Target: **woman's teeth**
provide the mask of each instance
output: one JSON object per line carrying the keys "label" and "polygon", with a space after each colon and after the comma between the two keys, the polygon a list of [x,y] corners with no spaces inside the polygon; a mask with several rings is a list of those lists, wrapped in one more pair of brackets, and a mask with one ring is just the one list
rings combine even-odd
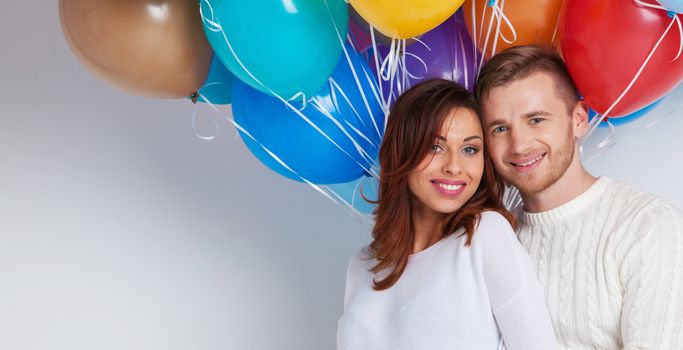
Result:
{"label": "woman's teeth", "polygon": [[463,186],[461,185],[454,185],[441,183],[437,183],[438,186],[445,189],[449,191],[454,191],[459,189]]}

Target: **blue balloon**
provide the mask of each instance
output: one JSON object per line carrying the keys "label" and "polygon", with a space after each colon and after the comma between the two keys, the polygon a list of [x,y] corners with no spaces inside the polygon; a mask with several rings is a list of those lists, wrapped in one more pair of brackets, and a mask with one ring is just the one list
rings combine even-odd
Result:
{"label": "blue balloon", "polygon": [[[235,78],[233,74],[223,65],[216,55],[214,55],[211,64],[207,78],[204,84],[198,92],[208,100],[211,104],[231,104],[231,95],[232,85]],[[191,96],[192,99],[198,102],[206,102],[204,99],[198,96]]]}
{"label": "blue balloon", "polygon": [[[642,117],[648,113],[660,103],[662,99],[660,99],[641,109],[625,116],[617,117],[612,117],[608,116],[608,120],[612,125],[617,126],[623,125],[636,120]],[[592,109],[589,109],[588,114],[589,120],[595,118],[598,113]],[[605,128],[608,126],[606,122],[601,122],[598,127],[601,128]]]}
{"label": "blue balloon", "polygon": [[[342,55],[328,83],[315,95],[309,98],[301,112],[319,131],[301,117],[294,109],[290,108],[281,100],[258,91],[237,79],[233,85],[233,114],[235,122],[256,140],[240,131],[240,135],[248,148],[261,162],[279,174],[298,181],[306,180],[318,184],[346,183],[359,178],[374,164],[384,130],[384,115],[377,99],[377,85],[368,66],[351,47],[347,46],[351,63],[357,74],[361,90],[358,86],[346,57]],[[289,170],[263,149],[264,146],[293,171]]]}
{"label": "blue balloon", "polygon": [[299,0],[277,1],[255,0],[244,1],[230,0],[200,0],[204,28],[206,36],[214,51],[225,65],[242,81],[265,93],[270,92],[256,81],[243,67],[247,69],[252,75],[276,94],[286,99],[290,99],[300,93],[310,96],[320,90],[334,69],[342,50],[341,39],[346,40],[348,21],[348,5],[342,0]]}
{"label": "blue balloon", "polygon": [[683,0],[658,0],[659,3],[668,10],[679,14],[683,13]]}
{"label": "blue balloon", "polygon": [[377,206],[376,204],[368,201],[376,201],[378,198],[378,182],[377,178],[370,176],[363,176],[358,179],[348,183],[334,184],[328,186],[328,188],[344,200],[347,204],[351,206],[361,213],[366,214],[371,214]]}

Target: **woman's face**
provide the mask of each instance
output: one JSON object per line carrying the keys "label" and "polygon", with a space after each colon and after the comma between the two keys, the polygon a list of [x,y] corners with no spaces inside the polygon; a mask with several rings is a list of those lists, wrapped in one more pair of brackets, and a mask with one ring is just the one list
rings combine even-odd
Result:
{"label": "woman's face", "polygon": [[408,183],[410,190],[415,197],[414,210],[424,215],[437,214],[448,214],[459,210],[473,196],[479,185],[483,174],[484,164],[484,155],[483,151],[484,143],[482,129],[477,115],[472,111],[466,108],[459,108],[451,111],[444,121],[443,126],[429,153],[408,176]]}

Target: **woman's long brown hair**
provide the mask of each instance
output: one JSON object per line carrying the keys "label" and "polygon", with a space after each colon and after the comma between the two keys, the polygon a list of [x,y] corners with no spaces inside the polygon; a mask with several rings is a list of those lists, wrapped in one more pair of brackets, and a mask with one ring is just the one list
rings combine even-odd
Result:
{"label": "woman's long brown hair", "polygon": [[[467,90],[450,81],[441,79],[434,79],[426,81],[411,88],[398,98],[389,115],[384,138],[379,151],[380,173],[378,204],[375,210],[375,224],[372,232],[373,240],[370,245],[370,255],[379,262],[370,270],[376,274],[384,269],[389,271],[385,278],[374,281],[374,290],[384,290],[393,286],[403,273],[413,249],[414,237],[411,206],[415,199],[408,186],[407,176],[427,156],[438,135],[447,116],[455,109],[466,108],[479,115],[478,104]],[[453,213],[444,215],[441,238],[448,236],[461,227],[465,229],[467,236],[466,245],[470,245],[481,212],[491,210],[502,213],[514,227],[515,223],[513,216],[503,207],[502,200],[503,183],[494,171],[488,152],[484,149],[484,171],[481,182],[472,198],[460,209]]]}

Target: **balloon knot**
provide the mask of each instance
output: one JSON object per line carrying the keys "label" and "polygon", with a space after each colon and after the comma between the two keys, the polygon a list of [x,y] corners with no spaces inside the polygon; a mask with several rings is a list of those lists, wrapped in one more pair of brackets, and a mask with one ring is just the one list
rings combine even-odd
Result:
{"label": "balloon knot", "polygon": [[604,117],[602,121],[602,122],[607,123],[609,122],[609,117]]}
{"label": "balloon knot", "polygon": [[489,0],[487,4],[487,6],[492,7],[496,5],[497,0]]}
{"label": "balloon knot", "polygon": [[196,104],[198,100],[199,96],[198,92],[193,92],[189,97],[194,104]]}
{"label": "balloon knot", "polygon": [[676,14],[674,11],[667,11],[667,15],[671,18],[673,19]]}

